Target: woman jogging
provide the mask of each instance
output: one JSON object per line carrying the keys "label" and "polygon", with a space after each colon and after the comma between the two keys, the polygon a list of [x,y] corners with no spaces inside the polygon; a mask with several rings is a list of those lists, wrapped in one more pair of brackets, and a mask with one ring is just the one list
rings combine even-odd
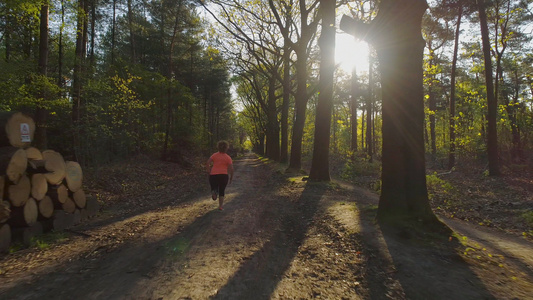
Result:
{"label": "woman jogging", "polygon": [[224,141],[219,141],[217,144],[218,152],[213,154],[207,161],[207,170],[209,173],[209,180],[211,188],[212,195],[212,199],[215,200],[217,199],[217,194],[219,197],[219,210],[223,210],[223,205],[225,193],[225,189],[228,183],[232,182],[234,171],[231,157],[226,153],[229,147],[228,142]]}

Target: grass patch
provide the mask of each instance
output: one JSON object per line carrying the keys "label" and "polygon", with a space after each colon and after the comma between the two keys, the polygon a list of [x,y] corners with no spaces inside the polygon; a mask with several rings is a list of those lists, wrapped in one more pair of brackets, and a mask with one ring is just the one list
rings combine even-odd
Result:
{"label": "grass patch", "polygon": [[426,180],[428,192],[429,199],[432,199],[435,195],[436,193],[443,194],[452,194],[456,191],[455,190],[454,186],[450,183],[438,177],[437,173],[435,172],[436,173],[430,175],[426,175]]}
{"label": "grass patch", "polygon": [[521,218],[529,225],[527,226],[532,226],[533,228],[533,210],[529,210],[521,214]]}
{"label": "grass patch", "polygon": [[51,245],[54,244],[62,242],[68,240],[68,235],[64,232],[56,232],[52,231],[52,232],[37,236],[32,238],[31,243],[32,246],[41,249],[45,249],[50,248]]}

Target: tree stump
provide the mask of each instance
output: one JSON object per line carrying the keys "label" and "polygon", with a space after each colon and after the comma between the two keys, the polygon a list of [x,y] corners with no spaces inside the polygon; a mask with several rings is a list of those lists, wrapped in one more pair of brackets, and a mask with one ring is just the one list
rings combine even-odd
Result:
{"label": "tree stump", "polygon": [[79,190],[81,188],[82,184],[83,175],[81,167],[78,162],[71,161],[67,161],[66,164],[66,173],[65,177],[67,185],[70,191],[75,192]]}
{"label": "tree stump", "polygon": [[8,187],[7,196],[13,207],[23,207],[30,196],[31,190],[31,184],[29,178],[24,174],[20,179],[17,184],[9,184]]}
{"label": "tree stump", "polygon": [[65,177],[66,171],[66,165],[64,160],[61,154],[52,150],[46,150],[42,152],[43,158],[45,161],[45,169],[49,171],[49,173],[46,173],[45,176],[48,182],[53,185],[59,185]]}
{"label": "tree stump", "polygon": [[98,213],[100,206],[95,196],[87,196],[86,199],[86,208],[88,217],[91,217],[96,216],[97,212]]}
{"label": "tree stump", "polygon": [[6,175],[8,180],[16,184],[25,172],[27,168],[27,157],[26,152],[22,149],[15,148],[11,147],[4,147],[0,149],[0,175]]}
{"label": "tree stump", "polygon": [[24,148],[29,147],[33,140],[35,129],[35,124],[34,120],[30,117],[24,114],[19,112],[13,113],[9,112],[0,114],[0,146],[11,146],[19,148]]}
{"label": "tree stump", "polygon": [[4,224],[0,224],[0,252],[6,252],[9,248],[11,244],[11,228],[9,224],[5,223]]}
{"label": "tree stump", "polygon": [[69,228],[73,226],[74,222],[74,214],[70,214],[66,212],[63,210],[55,210],[53,216],[53,226],[54,230],[58,231],[62,231]]}
{"label": "tree stump", "polygon": [[33,174],[31,177],[31,195],[35,200],[39,201],[43,199],[48,191],[48,183],[44,174]]}
{"label": "tree stump", "polygon": [[75,225],[80,224],[82,220],[81,212],[80,209],[75,209],[74,214],[73,212],[74,218],[73,222],[74,224]]}
{"label": "tree stump", "polygon": [[81,208],[80,211],[80,217],[81,221],[83,221],[89,218],[88,210],[85,208]]}

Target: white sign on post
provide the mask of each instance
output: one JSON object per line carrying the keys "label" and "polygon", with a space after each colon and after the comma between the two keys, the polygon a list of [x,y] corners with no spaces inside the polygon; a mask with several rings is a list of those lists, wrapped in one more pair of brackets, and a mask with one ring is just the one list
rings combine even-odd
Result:
{"label": "white sign on post", "polygon": [[21,141],[22,142],[31,142],[30,131],[30,129],[29,124],[25,123],[21,123],[20,125]]}

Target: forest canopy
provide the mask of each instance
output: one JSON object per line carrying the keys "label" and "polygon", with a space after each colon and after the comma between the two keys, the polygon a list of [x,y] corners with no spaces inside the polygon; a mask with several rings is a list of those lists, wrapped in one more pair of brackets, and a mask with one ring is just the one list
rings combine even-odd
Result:
{"label": "forest canopy", "polygon": [[[0,2],[0,84],[3,92],[0,98],[0,108],[4,111],[21,111],[33,116],[38,126],[35,142],[42,148],[54,148],[86,164],[93,165],[139,153],[158,153],[165,159],[186,148],[212,149],[218,139],[229,139],[236,148],[248,146],[258,153],[288,164],[290,169],[301,169],[302,161],[309,161],[313,151],[316,109],[320,93],[320,41],[323,27],[320,1],[253,1],[231,0],[198,1],[82,0],[32,1],[15,0]],[[422,32],[425,43],[423,67],[425,118],[423,135],[430,167],[450,169],[460,160],[489,161],[490,120],[494,119],[498,164],[527,165],[531,163],[533,122],[531,32],[532,4],[525,0],[504,0],[484,1],[490,59],[493,68],[492,89],[496,105],[489,119],[486,72],[477,1],[430,1],[422,21]],[[349,67],[336,65],[333,87],[329,152],[346,160],[380,160],[382,147],[381,80],[375,50],[370,45],[367,57],[368,68],[346,72]],[[337,41],[354,40],[338,28],[342,13],[367,23],[377,16],[378,8],[376,1],[337,1],[336,15]],[[355,56],[367,55],[365,51],[352,50]]]}

